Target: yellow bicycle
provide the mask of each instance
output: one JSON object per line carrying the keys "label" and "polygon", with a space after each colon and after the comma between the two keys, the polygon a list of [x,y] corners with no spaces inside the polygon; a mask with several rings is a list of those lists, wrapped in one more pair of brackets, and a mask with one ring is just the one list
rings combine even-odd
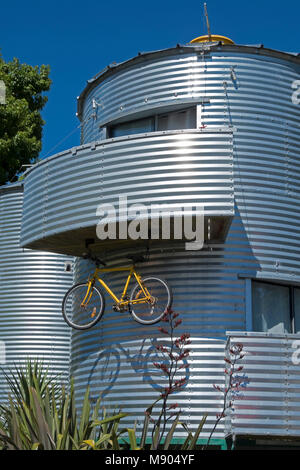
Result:
{"label": "yellow bicycle", "polygon": [[[105,299],[103,294],[99,288],[95,286],[96,280],[115,302],[113,309],[119,312],[129,311],[135,321],[144,325],[154,324],[160,321],[166,309],[172,305],[172,293],[170,288],[165,280],[153,276],[142,279],[135,268],[135,263],[146,261],[142,256],[134,256],[130,258],[134,264],[126,267],[106,268],[100,268],[100,265],[106,266],[105,263],[95,256],[89,255],[84,255],[83,257],[92,261],[96,264],[96,268],[93,274],[87,282],[77,284],[70,288],[65,295],[62,305],[62,314],[67,324],[71,327],[80,330],[85,330],[94,326],[101,318],[104,312],[105,306]],[[119,299],[99,275],[100,273],[115,272],[121,272],[128,271],[128,276],[122,293]],[[129,285],[132,278],[135,278],[136,283],[129,296],[127,294]]]}

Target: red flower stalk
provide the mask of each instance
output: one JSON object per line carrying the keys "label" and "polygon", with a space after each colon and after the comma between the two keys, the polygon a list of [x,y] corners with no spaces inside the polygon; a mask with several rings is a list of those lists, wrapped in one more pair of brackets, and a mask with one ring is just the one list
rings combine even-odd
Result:
{"label": "red flower stalk", "polygon": [[[220,386],[214,384],[213,386],[215,390],[220,391],[223,395],[223,408],[221,412],[216,415],[216,420],[204,449],[207,449],[212,436],[216,428],[219,423],[226,415],[226,410],[233,406],[233,398],[228,402],[228,396],[232,391],[236,392],[239,388],[241,384],[241,379],[235,376],[235,374],[243,369],[243,366],[236,367],[237,361],[243,358],[245,354],[241,354],[243,349],[243,345],[237,342],[233,347],[229,349],[229,357],[225,357],[224,359],[226,366],[224,372],[227,376],[227,386],[222,390]],[[232,397],[234,397],[233,393]]]}
{"label": "red flower stalk", "polygon": [[168,330],[162,327],[159,327],[158,330],[162,333],[167,334],[165,335],[169,335],[169,334]]}
{"label": "red flower stalk", "polygon": [[171,405],[167,408],[170,409],[168,410],[175,409],[178,407],[178,404],[176,403]]}
{"label": "red flower stalk", "polygon": [[168,400],[170,395],[181,391],[188,381],[185,377],[178,377],[179,373],[182,376],[188,368],[189,366],[186,360],[190,353],[190,349],[185,349],[186,344],[191,344],[190,338],[190,334],[186,333],[177,338],[174,338],[174,330],[182,324],[182,320],[179,318],[179,314],[174,312],[169,307],[165,312],[162,320],[167,326],[158,328],[159,332],[169,336],[168,344],[158,345],[156,347],[157,352],[162,354],[162,361],[153,363],[155,367],[163,372],[167,379],[169,385],[162,390],[160,397],[162,403],[160,411],[157,418],[154,423],[152,434],[152,439],[157,434],[156,431],[159,430],[158,438],[154,444],[153,450],[158,449],[165,432],[167,423],[175,416],[178,416],[179,411],[176,413],[169,412],[178,408],[178,404],[168,405]]}

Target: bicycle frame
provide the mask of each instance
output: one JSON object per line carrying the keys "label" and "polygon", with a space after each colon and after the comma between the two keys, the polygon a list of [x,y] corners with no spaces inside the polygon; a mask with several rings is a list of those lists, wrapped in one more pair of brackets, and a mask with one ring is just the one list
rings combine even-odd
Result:
{"label": "bicycle frame", "polygon": [[[91,288],[92,288],[97,280],[118,305],[123,307],[131,304],[151,302],[152,301],[152,297],[142,282],[141,277],[136,271],[134,266],[128,266],[130,267],[106,268],[96,268],[96,269],[91,279],[88,280],[88,287],[86,295],[81,304],[82,306],[86,306],[89,302],[91,298],[92,294]],[[129,271],[129,273],[121,296],[119,299],[117,296],[99,276],[100,273],[113,272],[121,272],[123,271]],[[126,296],[129,284],[133,276],[139,285],[144,296],[140,298],[131,300],[124,300]]]}

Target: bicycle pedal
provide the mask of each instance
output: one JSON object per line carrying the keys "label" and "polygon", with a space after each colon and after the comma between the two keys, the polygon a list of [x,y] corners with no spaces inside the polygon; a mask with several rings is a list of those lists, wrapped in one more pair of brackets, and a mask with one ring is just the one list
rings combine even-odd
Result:
{"label": "bicycle pedal", "polygon": [[117,312],[121,312],[121,313],[125,311],[125,307],[117,305],[114,305],[113,308],[113,310]]}
{"label": "bicycle pedal", "polygon": [[114,305],[113,308],[114,311],[118,312],[123,313],[127,311],[127,307],[125,306]]}

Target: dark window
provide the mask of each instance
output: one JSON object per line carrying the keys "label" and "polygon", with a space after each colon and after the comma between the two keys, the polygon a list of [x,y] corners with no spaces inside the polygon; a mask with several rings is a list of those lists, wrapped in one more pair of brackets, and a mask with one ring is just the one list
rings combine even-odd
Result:
{"label": "dark window", "polygon": [[136,120],[126,122],[113,125],[108,127],[108,134],[110,138],[149,132],[169,130],[190,129],[196,128],[196,107],[192,107],[184,110],[173,112]]}
{"label": "dark window", "polygon": [[196,128],[196,108],[195,107],[184,110],[161,115],[157,116],[157,131],[169,130],[186,129],[191,129]]}
{"label": "dark window", "polygon": [[149,118],[141,119],[118,124],[109,128],[109,137],[118,137],[135,134],[151,132],[155,131],[155,119],[153,117]]}
{"label": "dark window", "polygon": [[294,307],[294,332],[300,334],[300,288],[295,288],[293,289]]}
{"label": "dark window", "polygon": [[252,304],[253,326],[253,330],[257,331],[273,333],[300,333],[300,289],[292,286],[288,286],[256,281],[252,283]]}

